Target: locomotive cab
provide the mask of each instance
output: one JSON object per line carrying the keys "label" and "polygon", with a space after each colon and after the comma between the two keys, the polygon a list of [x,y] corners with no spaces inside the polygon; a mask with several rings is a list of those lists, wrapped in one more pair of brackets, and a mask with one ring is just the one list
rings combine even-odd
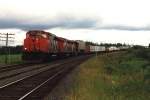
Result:
{"label": "locomotive cab", "polygon": [[49,52],[50,44],[49,46],[48,34],[44,33],[46,32],[40,31],[30,31],[26,33],[26,38],[24,39],[23,54],[23,59],[26,60],[26,59],[28,60],[39,59],[40,56],[43,60],[42,56],[47,54]]}

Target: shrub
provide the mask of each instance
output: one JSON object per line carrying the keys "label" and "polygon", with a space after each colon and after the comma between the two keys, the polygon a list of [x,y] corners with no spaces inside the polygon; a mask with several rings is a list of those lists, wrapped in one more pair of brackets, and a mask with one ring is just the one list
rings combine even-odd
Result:
{"label": "shrub", "polygon": [[139,47],[135,47],[133,48],[128,50],[128,53],[134,54],[132,55],[135,56],[137,58],[149,59],[150,61],[150,49],[148,48]]}

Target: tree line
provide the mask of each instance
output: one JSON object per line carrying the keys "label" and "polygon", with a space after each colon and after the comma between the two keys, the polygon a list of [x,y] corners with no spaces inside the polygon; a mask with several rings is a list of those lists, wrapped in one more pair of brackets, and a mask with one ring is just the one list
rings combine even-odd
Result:
{"label": "tree line", "polygon": [[19,45],[20,46],[12,46],[6,47],[4,46],[0,47],[0,54],[18,54],[22,52],[22,50],[23,46]]}
{"label": "tree line", "polygon": [[124,43],[123,44],[121,43],[95,43],[88,41],[86,41],[86,44],[93,45],[102,46],[109,47],[113,46],[117,47],[126,46],[130,46]]}

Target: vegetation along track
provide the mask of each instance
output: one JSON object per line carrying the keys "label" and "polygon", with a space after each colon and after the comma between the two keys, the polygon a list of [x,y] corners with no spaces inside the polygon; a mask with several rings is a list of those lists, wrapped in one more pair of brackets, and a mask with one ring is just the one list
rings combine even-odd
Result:
{"label": "vegetation along track", "polygon": [[82,57],[77,57],[71,60],[67,61],[66,62],[59,65],[51,68],[48,70],[46,70],[37,74],[33,75],[30,76],[21,80],[14,82],[14,83],[4,87],[0,88],[0,100],[40,100],[51,90],[58,81],[59,80],[69,71],[73,68],[78,65],[82,62],[90,57],[91,56],[80,56]]}

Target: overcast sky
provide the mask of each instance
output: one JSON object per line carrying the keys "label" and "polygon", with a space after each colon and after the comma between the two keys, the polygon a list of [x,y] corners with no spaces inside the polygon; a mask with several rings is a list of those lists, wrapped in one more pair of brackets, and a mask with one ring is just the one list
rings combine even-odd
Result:
{"label": "overcast sky", "polygon": [[118,43],[116,42],[124,43],[144,45],[148,45],[150,42],[150,15],[149,11],[150,7],[150,0],[0,0],[0,32],[11,32],[16,33],[15,38],[15,44],[22,44],[25,37],[25,33],[29,30],[35,29],[48,31],[52,33],[69,39],[82,40],[86,40],[95,42],[99,43],[101,42],[106,43],[104,42],[111,43]]}

